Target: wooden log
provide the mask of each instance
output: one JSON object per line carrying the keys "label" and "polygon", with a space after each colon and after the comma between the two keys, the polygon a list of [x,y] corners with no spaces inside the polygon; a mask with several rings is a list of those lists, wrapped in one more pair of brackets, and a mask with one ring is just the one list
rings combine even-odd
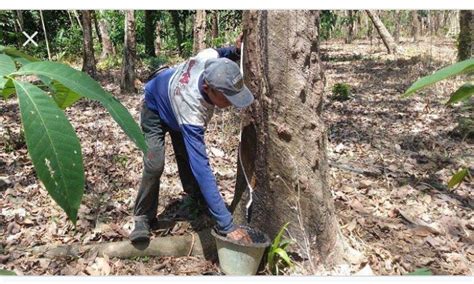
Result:
{"label": "wooden log", "polygon": [[98,256],[104,256],[122,258],[128,258],[140,256],[173,256],[177,257],[186,256],[202,256],[208,260],[216,260],[216,250],[215,241],[210,232],[210,228],[199,232],[187,235],[177,236],[161,237],[153,238],[149,243],[144,243],[132,244],[129,240],[117,242],[99,243],[83,245],[81,244],[74,244],[55,246],[47,245],[31,248],[32,255],[41,255],[48,258],[61,257],[67,256],[78,257],[85,253],[97,253]]}

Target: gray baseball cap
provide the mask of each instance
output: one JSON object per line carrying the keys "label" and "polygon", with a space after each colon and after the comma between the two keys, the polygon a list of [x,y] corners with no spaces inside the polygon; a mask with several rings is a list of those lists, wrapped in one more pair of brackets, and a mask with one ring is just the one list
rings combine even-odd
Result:
{"label": "gray baseball cap", "polygon": [[243,108],[248,106],[253,102],[254,98],[253,94],[250,91],[243,83],[243,77],[237,64],[231,60],[226,58],[214,58],[206,61],[205,65],[205,69],[203,73],[203,77],[210,86],[223,93],[228,100],[237,108]]}

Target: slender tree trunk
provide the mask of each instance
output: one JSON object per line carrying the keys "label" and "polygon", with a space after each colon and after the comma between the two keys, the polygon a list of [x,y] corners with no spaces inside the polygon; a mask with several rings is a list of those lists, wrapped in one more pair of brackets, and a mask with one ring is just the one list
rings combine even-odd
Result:
{"label": "slender tree trunk", "polygon": [[418,13],[416,10],[412,10],[411,12],[412,24],[412,34],[413,40],[414,42],[418,42],[419,38],[420,28],[420,23],[418,17]]}
{"label": "slender tree trunk", "polygon": [[182,44],[183,42],[183,38],[181,29],[180,24],[180,20],[179,16],[178,11],[170,11],[174,28],[176,36],[178,46],[179,54],[182,55],[183,53],[183,48]]}
{"label": "slender tree trunk", "polygon": [[83,27],[81,22],[80,17],[77,11],[75,10],[73,10],[73,13],[77,21],[79,26],[80,26],[81,30],[83,30]]}
{"label": "slender tree trunk", "polygon": [[349,44],[352,43],[354,35],[354,22],[355,24],[354,16],[354,12],[353,10],[349,10],[347,11],[349,20],[348,24],[347,35],[345,42]]}
{"label": "slender tree trunk", "polygon": [[160,33],[161,33],[161,22],[159,18],[156,22],[155,29],[155,39],[154,43],[155,53],[156,56],[159,56],[161,52],[161,45],[162,45]]}
{"label": "slender tree trunk", "polygon": [[91,11],[91,15],[94,23],[94,26],[97,37],[100,43],[101,41],[102,43],[102,38],[99,27],[97,18],[96,13],[95,11]]}
{"label": "slender tree trunk", "polygon": [[400,38],[401,20],[401,12],[400,10],[396,10],[395,13],[395,26],[394,39],[397,44],[400,42]]}
{"label": "slender tree trunk", "polygon": [[21,10],[16,10],[16,16],[18,17],[16,17],[20,30],[23,30],[24,24],[23,16],[22,12],[24,11]]}
{"label": "slender tree trunk", "polygon": [[156,56],[160,55],[161,53],[161,34],[160,36],[161,30],[161,22],[159,19],[156,21],[155,30],[155,52]]}
{"label": "slender tree trunk", "polygon": [[99,13],[100,13],[99,26],[100,32],[102,36],[102,50],[100,58],[103,59],[107,58],[107,57],[115,54],[115,50],[109,34],[109,24],[106,19],[104,11],[100,10]]}
{"label": "slender tree trunk", "polygon": [[240,155],[235,195],[231,207],[237,222],[246,224],[246,205],[249,200],[248,182],[254,187],[249,217],[251,226],[261,229],[273,238],[285,222],[290,222],[288,229],[290,237],[298,242],[290,249],[309,259],[312,269],[317,261],[331,261],[339,256],[336,250],[337,236],[337,224],[332,196],[328,183],[328,169],[326,148],[327,142],[326,130],[322,118],[323,91],[325,82],[319,56],[319,11],[279,11],[243,11],[243,26],[245,38],[244,58],[245,82],[256,97],[256,101],[243,115],[243,129]]}
{"label": "slender tree trunk", "polygon": [[69,10],[67,10],[67,12],[71,25],[72,28],[75,24],[72,18],[71,14]]}
{"label": "slender tree trunk", "polygon": [[153,24],[153,20],[156,13],[156,11],[146,10],[145,11],[145,29],[144,33],[145,39],[145,53],[149,56],[155,56],[154,41],[154,37],[155,27]]}
{"label": "slender tree trunk", "polygon": [[218,11],[214,10],[216,11],[213,11],[211,15],[212,15],[212,31],[211,36],[212,34],[212,39],[216,39],[219,35],[218,22]]}
{"label": "slender tree trunk", "polygon": [[440,26],[441,28],[442,15],[442,11],[434,11],[435,15],[434,17],[433,28],[435,36],[439,36]]}
{"label": "slender tree trunk", "polygon": [[458,39],[458,60],[460,61],[472,58],[474,53],[474,10],[460,10],[460,31]]}
{"label": "slender tree trunk", "polygon": [[40,15],[40,19],[42,24],[43,31],[46,44],[47,52],[49,61],[50,59],[51,61],[51,54],[49,46],[49,42],[48,40],[47,33],[44,21],[44,19],[43,15],[42,10],[39,10]]}
{"label": "slender tree trunk", "polygon": [[83,40],[83,64],[82,71],[88,73],[92,78],[96,79],[97,77],[96,63],[94,55],[93,42],[92,33],[91,14],[91,10],[83,10],[82,14]]}
{"label": "slender tree trunk", "polygon": [[126,10],[125,13],[125,33],[124,44],[123,61],[121,75],[121,82],[120,87],[123,92],[128,92],[130,93],[135,92],[135,80],[136,76],[135,71],[136,44],[135,31],[135,25],[134,10]]}
{"label": "slender tree trunk", "polygon": [[367,13],[375,27],[386,48],[388,53],[391,54],[396,54],[397,52],[397,46],[393,38],[388,31],[378,16],[375,11],[370,10],[366,10]]}
{"label": "slender tree trunk", "polygon": [[195,16],[194,24],[193,29],[193,54],[197,54],[198,52],[206,47],[205,45],[206,27],[206,11],[204,10],[197,10]]}

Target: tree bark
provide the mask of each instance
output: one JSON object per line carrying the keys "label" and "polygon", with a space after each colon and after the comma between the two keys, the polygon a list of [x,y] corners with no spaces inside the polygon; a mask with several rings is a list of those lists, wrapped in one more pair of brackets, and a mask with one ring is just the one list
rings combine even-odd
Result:
{"label": "tree bark", "polygon": [[458,60],[460,61],[472,58],[474,53],[474,19],[473,10],[460,10],[460,18],[459,22],[460,24],[460,31],[458,39]]}
{"label": "tree bark", "polygon": [[[298,241],[292,249],[309,260],[312,270],[315,262],[324,261],[331,262],[339,256],[336,249],[337,227],[333,202],[327,178],[328,169],[326,148],[327,142],[326,129],[321,118],[324,86],[325,82],[319,56],[319,11],[274,11],[244,11],[243,18],[244,42],[244,71],[246,84],[256,97],[256,101],[244,114],[242,120],[243,126],[235,194],[231,207],[236,221],[242,223],[249,221],[251,226],[261,229],[273,238],[286,222],[290,222],[288,229],[290,237]],[[251,197],[246,187],[249,182],[254,189],[252,196],[253,201],[247,219],[245,206]]]}
{"label": "tree bark", "polygon": [[154,39],[155,26],[153,24],[153,19],[155,15],[156,11],[146,10],[145,11],[145,28],[144,32],[145,40],[145,53],[149,56],[155,56]]}
{"label": "tree bark", "polygon": [[218,11],[213,11],[211,15],[212,15],[212,26],[211,33],[212,39],[216,39],[219,35],[218,22]]}
{"label": "tree bark", "polygon": [[81,17],[83,30],[83,64],[82,71],[88,73],[92,78],[97,79],[96,61],[95,61],[93,45],[92,31],[91,18],[91,10],[84,10]]}
{"label": "tree bark", "polygon": [[155,39],[154,43],[155,53],[156,56],[159,56],[161,52],[161,45],[162,45],[160,33],[161,33],[161,22],[159,18],[156,22],[155,29]]}
{"label": "tree bark", "polygon": [[395,13],[395,24],[394,39],[397,44],[400,42],[400,38],[401,20],[401,12],[400,10],[396,10]]}
{"label": "tree bark", "polygon": [[397,52],[397,46],[393,38],[388,31],[383,23],[378,16],[375,11],[370,10],[366,10],[367,13],[375,27],[386,48],[388,53],[391,54],[396,54]]}
{"label": "tree bark", "polygon": [[181,31],[179,13],[178,11],[170,11],[174,28],[176,36],[179,53],[181,56],[183,53],[183,45],[182,47],[183,40],[182,29]]}
{"label": "tree bark", "polygon": [[135,80],[136,76],[135,71],[136,44],[135,31],[135,25],[134,10],[126,10],[125,13],[125,34],[124,43],[123,60],[121,74],[121,80],[120,87],[122,92],[135,92]]}
{"label": "tree bark", "polygon": [[353,10],[348,10],[348,19],[349,17],[348,25],[347,36],[345,42],[345,43],[349,44],[352,43],[354,35],[354,31],[355,19],[354,14],[355,14]]}
{"label": "tree bark", "polygon": [[91,11],[91,15],[94,23],[94,27],[96,32],[97,37],[100,43],[101,41],[102,43],[102,38],[99,27],[97,18],[96,13],[95,11]]}
{"label": "tree bark", "polygon": [[420,28],[420,22],[418,18],[418,13],[416,10],[412,10],[411,12],[412,24],[412,32],[413,42],[418,42],[419,38]]}
{"label": "tree bark", "polygon": [[109,34],[109,24],[105,18],[104,13],[102,10],[98,12],[100,13],[99,26],[100,32],[102,36],[102,50],[100,58],[103,59],[107,58],[107,57],[115,54],[115,50]]}
{"label": "tree bark", "polygon": [[193,54],[197,54],[198,52],[206,47],[205,45],[206,27],[206,11],[204,10],[197,10],[195,16],[194,24],[193,29]]}

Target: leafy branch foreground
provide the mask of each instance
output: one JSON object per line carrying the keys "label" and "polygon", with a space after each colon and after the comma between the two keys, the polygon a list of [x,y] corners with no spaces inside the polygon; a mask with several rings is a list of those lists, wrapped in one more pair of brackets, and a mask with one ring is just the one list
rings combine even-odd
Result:
{"label": "leafy branch foreground", "polygon": [[[79,140],[72,126],[63,111],[82,98],[86,98],[100,102],[105,107],[112,117],[141,151],[146,152],[146,144],[140,128],[126,108],[114,97],[103,89],[99,84],[86,74],[74,69],[67,65],[55,62],[39,61],[12,48],[0,46],[0,92],[5,100],[16,93],[19,103],[21,118],[24,129],[27,148],[38,176],[51,196],[66,213],[70,220],[75,224],[77,220],[77,213],[83,194],[85,181],[81,147]],[[24,79],[24,75],[36,75],[43,85],[29,83]]]}

